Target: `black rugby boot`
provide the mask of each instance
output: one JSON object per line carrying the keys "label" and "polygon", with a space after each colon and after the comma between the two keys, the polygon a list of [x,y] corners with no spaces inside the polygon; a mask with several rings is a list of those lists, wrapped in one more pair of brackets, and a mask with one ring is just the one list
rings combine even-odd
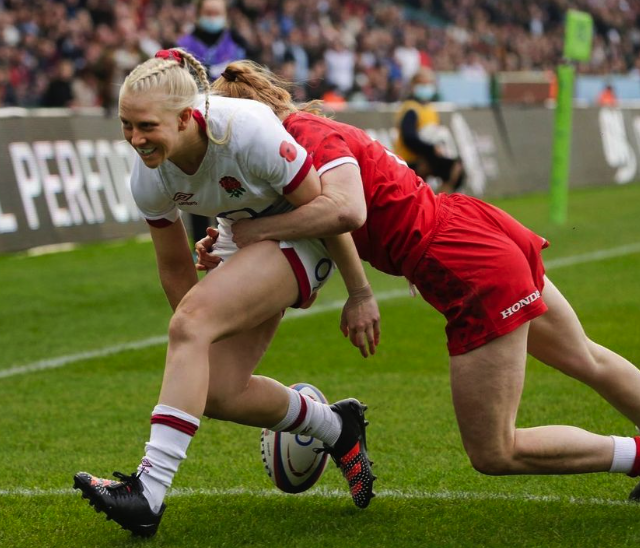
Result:
{"label": "black rugby boot", "polygon": [[354,399],[348,399],[337,402],[329,407],[342,418],[342,431],[335,445],[331,448],[325,444],[324,449],[332,458],[348,483],[353,502],[358,508],[366,508],[375,494],[373,490],[373,483],[377,479],[371,470],[372,463],[368,458],[365,428],[369,424],[364,417],[367,406]]}
{"label": "black rugby boot", "polygon": [[98,478],[85,472],[80,472],[74,475],[74,489],[81,490],[83,498],[89,499],[89,504],[95,508],[96,512],[104,512],[108,520],[112,520],[119,524],[123,529],[131,531],[133,536],[150,537],[156,533],[165,509],[164,503],[156,514],[152,511],[146,498],[143,494],[143,486],[138,474],[134,473],[128,476],[119,472],[112,474],[120,481]]}

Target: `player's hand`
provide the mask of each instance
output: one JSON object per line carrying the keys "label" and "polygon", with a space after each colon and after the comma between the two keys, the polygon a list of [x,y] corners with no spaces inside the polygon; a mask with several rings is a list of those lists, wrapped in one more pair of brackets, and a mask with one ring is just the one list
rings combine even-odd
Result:
{"label": "player's hand", "polygon": [[259,229],[259,222],[249,219],[241,219],[235,222],[231,225],[232,235],[233,233],[232,239],[239,249],[255,243],[262,241],[262,236]]}
{"label": "player's hand", "polygon": [[218,230],[208,226],[207,231],[207,236],[200,240],[195,245],[195,250],[197,254],[196,270],[203,271],[208,271],[217,267],[222,261],[222,259],[214,254],[213,247],[218,238],[219,234]]}
{"label": "player's hand", "polygon": [[380,315],[377,303],[369,285],[351,293],[342,311],[340,328],[344,336],[349,337],[352,344],[360,349],[362,356],[374,355],[380,339]]}

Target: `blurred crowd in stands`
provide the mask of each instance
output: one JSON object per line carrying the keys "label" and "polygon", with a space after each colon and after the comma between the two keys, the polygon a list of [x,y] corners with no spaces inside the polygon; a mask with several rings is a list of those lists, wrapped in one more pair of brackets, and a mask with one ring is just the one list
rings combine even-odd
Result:
{"label": "blurred crowd in stands", "polygon": [[[228,0],[228,10],[223,23],[247,52],[245,56],[267,66],[289,81],[296,82],[293,95],[300,101],[322,98],[332,101],[400,101],[410,80],[421,65],[440,71],[450,71],[486,75],[500,71],[553,70],[562,55],[564,13],[570,7],[590,12],[596,21],[592,61],[579,67],[580,73],[640,73],[640,0],[542,0],[519,2],[500,0],[412,0],[394,2],[361,0]],[[180,38],[194,32],[198,19],[195,3],[181,0],[0,0],[0,106],[61,106],[114,108],[120,83],[129,70],[161,49],[177,45]]]}

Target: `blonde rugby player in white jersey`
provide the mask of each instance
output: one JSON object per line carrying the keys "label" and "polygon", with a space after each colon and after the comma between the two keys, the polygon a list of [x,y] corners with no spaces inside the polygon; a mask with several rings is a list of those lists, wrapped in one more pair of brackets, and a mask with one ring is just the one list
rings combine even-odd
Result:
{"label": "blonde rugby player in white jersey", "polygon": [[[119,481],[107,480],[82,471],[74,475],[74,484],[95,508],[135,535],[150,536],[156,532],[163,514],[165,495],[203,415],[248,425],[308,435],[321,439],[347,479],[354,504],[364,509],[373,496],[373,477],[366,449],[364,405],[352,398],[330,405],[321,404],[269,378],[252,374],[274,335],[285,307],[301,305],[329,279],[335,260],[349,292],[341,327],[365,357],[375,351],[379,335],[379,313],[350,234],[325,239],[327,247],[318,239],[283,242],[266,241],[237,250],[230,237],[229,227],[236,219],[281,213],[320,196],[320,180],[305,150],[294,141],[268,107],[252,101],[205,96],[204,104],[197,106],[198,82],[208,91],[205,69],[191,54],[178,50],[164,50],[132,71],[120,91],[119,113],[125,138],[138,152],[130,186],[137,204],[149,224],[163,289],[174,311],[169,328],[169,343],[159,404],[153,409],[150,442],[135,474],[115,473]],[[225,263],[199,281],[179,209],[220,219],[218,250]],[[365,212],[344,221],[355,229],[363,223]]]}

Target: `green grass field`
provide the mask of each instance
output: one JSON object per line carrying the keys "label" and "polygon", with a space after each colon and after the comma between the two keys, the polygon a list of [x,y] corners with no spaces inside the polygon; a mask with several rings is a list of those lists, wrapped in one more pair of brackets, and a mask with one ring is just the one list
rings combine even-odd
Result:
{"label": "green grass field", "polygon": [[[640,507],[625,501],[635,482],[623,475],[486,478],[471,469],[460,443],[450,399],[443,319],[421,300],[409,298],[406,282],[371,272],[370,279],[380,299],[383,335],[378,355],[364,361],[338,332],[339,310],[332,303],[344,297],[339,281],[334,278],[309,315],[288,314],[259,371],[288,384],[304,381],[319,386],[331,401],[354,395],[368,403],[370,457],[376,462],[378,496],[364,512],[353,507],[340,474],[332,465],[315,488],[300,496],[277,493],[261,466],[258,430],[214,421],[204,421],[175,480],[161,528],[151,541],[137,540],[92,510],[71,487],[73,474],[81,469],[108,476],[113,470],[134,471],[149,432],[149,417],[160,387],[165,347],[148,339],[164,335],[170,314],[157,280],[151,243],[132,241],[86,246],[71,252],[35,257],[16,255],[0,257],[0,547],[103,547],[148,545],[162,547],[349,547],[460,546],[605,547],[637,546],[640,542]],[[553,243],[544,253],[549,275],[574,305],[590,336],[640,365],[640,184],[572,192],[568,225],[560,227],[549,226],[546,196],[521,197],[496,202]],[[518,425],[571,424],[605,434],[633,435],[634,427],[587,388],[532,360],[529,365]],[[88,353],[105,349],[113,350],[92,358]],[[144,341],[137,350],[124,345]]]}

